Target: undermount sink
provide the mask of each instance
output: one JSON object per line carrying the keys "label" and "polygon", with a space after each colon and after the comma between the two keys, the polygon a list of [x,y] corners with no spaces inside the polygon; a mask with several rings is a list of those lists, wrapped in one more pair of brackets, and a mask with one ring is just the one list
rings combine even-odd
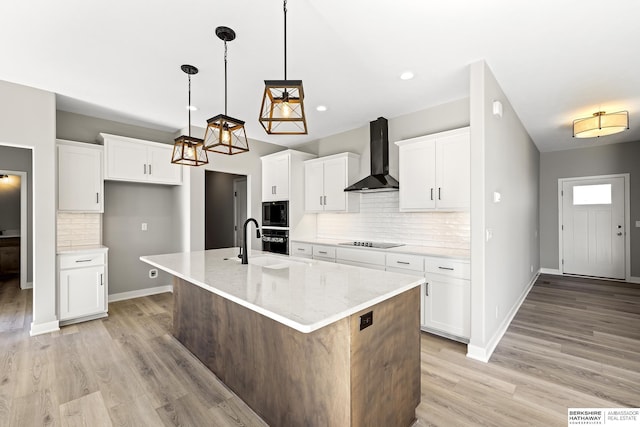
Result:
{"label": "undermount sink", "polygon": [[263,256],[259,256],[257,257],[249,257],[248,262],[250,264],[260,266],[264,268],[275,269],[284,269],[290,267],[293,263],[291,261],[277,257]]}

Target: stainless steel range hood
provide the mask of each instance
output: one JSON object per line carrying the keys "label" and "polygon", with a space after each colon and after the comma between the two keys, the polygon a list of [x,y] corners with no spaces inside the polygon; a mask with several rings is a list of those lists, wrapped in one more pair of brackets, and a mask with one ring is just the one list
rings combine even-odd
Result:
{"label": "stainless steel range hood", "polygon": [[371,175],[344,189],[344,191],[367,192],[398,191],[399,187],[398,181],[389,174],[389,159],[388,124],[387,119],[380,117],[377,120],[370,122],[370,145]]}

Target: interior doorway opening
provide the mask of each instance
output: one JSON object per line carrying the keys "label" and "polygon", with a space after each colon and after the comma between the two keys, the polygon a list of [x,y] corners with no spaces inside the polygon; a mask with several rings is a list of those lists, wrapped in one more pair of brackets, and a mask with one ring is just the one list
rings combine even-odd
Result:
{"label": "interior doorway opening", "polygon": [[215,171],[205,171],[205,250],[232,247],[240,247],[242,243],[242,226],[247,217],[247,176]]}

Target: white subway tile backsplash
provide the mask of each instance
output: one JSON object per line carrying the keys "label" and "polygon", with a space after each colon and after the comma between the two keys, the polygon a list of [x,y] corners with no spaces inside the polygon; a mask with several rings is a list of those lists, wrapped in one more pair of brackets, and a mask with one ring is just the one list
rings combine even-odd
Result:
{"label": "white subway tile backsplash", "polygon": [[360,212],[348,214],[318,214],[317,221],[318,238],[353,240],[384,241],[424,246],[463,249],[470,249],[470,212],[421,212],[411,213],[399,212],[399,192],[383,192],[381,193],[364,193],[360,195]]}
{"label": "white subway tile backsplash", "polygon": [[102,214],[96,213],[79,213],[59,212],[57,216],[57,247],[89,245],[98,245],[102,243]]}

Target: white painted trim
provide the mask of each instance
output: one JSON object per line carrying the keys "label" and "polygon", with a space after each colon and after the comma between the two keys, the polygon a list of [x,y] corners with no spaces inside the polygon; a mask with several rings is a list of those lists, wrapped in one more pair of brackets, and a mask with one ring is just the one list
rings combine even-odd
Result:
{"label": "white painted trim", "polygon": [[563,247],[562,230],[563,208],[561,192],[565,181],[585,181],[602,179],[623,178],[624,182],[624,191],[625,243],[625,280],[629,282],[631,277],[630,242],[631,229],[630,224],[630,173],[623,173],[619,174],[575,177],[569,178],[558,178],[558,226],[559,246],[558,261],[559,271],[564,275],[562,261]]}
{"label": "white painted trim", "polygon": [[33,282],[25,282],[25,286],[22,288],[20,289],[32,289],[33,287]]}
{"label": "white painted trim", "polygon": [[467,357],[487,363],[495,349],[506,332],[510,324],[538,278],[540,273],[536,273],[526,287],[516,303],[514,305],[505,319],[491,338],[485,347],[482,347],[474,345],[468,345],[467,350]]}
{"label": "white painted trim", "polygon": [[161,286],[150,288],[113,294],[108,296],[108,300],[110,303],[125,300],[158,294],[168,292],[173,292],[173,285],[165,285]]}
{"label": "white painted trim", "polygon": [[563,275],[563,273],[558,269],[540,268],[538,274],[544,274],[559,275]]}
{"label": "white painted trim", "polygon": [[637,277],[631,276],[626,279],[627,282],[636,284],[640,284],[640,277]]}
{"label": "white painted trim", "polygon": [[28,209],[27,205],[28,197],[27,191],[28,185],[28,174],[24,171],[0,170],[0,174],[12,175],[16,175],[20,177],[20,211],[21,209],[20,219],[20,289],[27,289],[27,266],[28,254],[27,250],[28,246],[28,218],[27,213]]}
{"label": "white painted trim", "polygon": [[48,333],[58,331],[59,329],[59,322],[60,321],[57,320],[39,324],[31,323],[30,336],[34,336]]}

